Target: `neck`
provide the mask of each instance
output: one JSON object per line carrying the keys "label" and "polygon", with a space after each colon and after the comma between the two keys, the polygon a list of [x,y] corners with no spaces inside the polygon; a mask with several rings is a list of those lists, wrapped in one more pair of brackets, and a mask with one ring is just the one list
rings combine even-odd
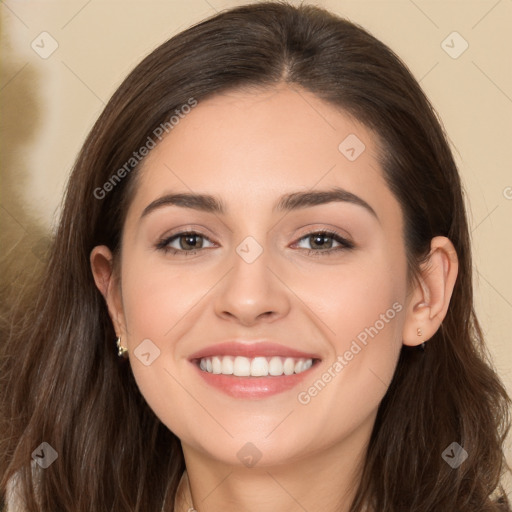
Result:
{"label": "neck", "polygon": [[301,459],[295,459],[288,463],[270,466],[263,465],[263,459],[251,468],[240,465],[229,464],[207,457],[190,446],[182,443],[190,486],[190,497],[192,501],[179,500],[179,505],[176,512],[187,512],[192,503],[198,512],[224,512],[228,510],[243,510],[247,512],[259,512],[263,510],[271,510],[275,512],[304,512],[304,510],[321,510],[325,512],[348,512],[358,487],[367,445],[371,432],[370,428],[364,431],[359,430],[336,446],[331,446]]}

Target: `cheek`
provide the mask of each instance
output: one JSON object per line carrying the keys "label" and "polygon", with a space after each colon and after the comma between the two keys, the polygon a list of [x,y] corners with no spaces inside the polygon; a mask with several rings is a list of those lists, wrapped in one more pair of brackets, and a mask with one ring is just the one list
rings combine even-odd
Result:
{"label": "cheek", "polygon": [[[305,408],[309,422],[319,421],[315,428],[322,428],[327,440],[330,436],[336,436],[341,424],[348,432],[374,413],[388,388],[394,373],[402,345],[401,336],[405,311],[405,257],[396,254],[393,260],[384,251],[380,255],[374,254],[366,260],[361,258],[357,264],[337,268],[322,277],[318,274],[297,291],[298,295],[308,298],[308,305],[322,321],[316,323],[322,326],[324,335],[329,339],[332,352],[328,361],[323,361],[323,371],[311,381],[304,384],[297,397],[297,401]],[[326,422],[325,411],[329,411],[330,421]]]}
{"label": "cheek", "polygon": [[[207,270],[184,270],[180,265],[167,265],[163,262],[154,262],[150,265],[143,255],[139,259],[136,255],[123,266],[123,305],[127,329],[127,344],[134,374],[142,391],[149,385],[148,401],[154,398],[156,386],[164,378],[179,396],[180,389],[172,378],[177,369],[177,364],[184,364],[184,353],[181,340],[190,332],[203,303],[202,299],[219,277]],[[149,367],[140,364],[139,356],[142,351],[142,347],[146,347],[158,356]]]}
{"label": "cheek", "polygon": [[[149,405],[161,420],[165,424],[179,437],[187,437],[188,427],[205,413],[190,397],[200,396],[200,390],[195,388],[195,384],[186,381],[182,373],[188,364],[178,349],[181,339],[186,338],[196,320],[204,295],[218,281],[218,276],[207,269],[192,271],[185,271],[178,265],[168,265],[164,262],[148,264],[148,256],[134,251],[123,261],[122,280],[123,306],[127,330],[127,338],[124,344],[128,346],[132,371],[140,391]],[[182,407],[188,403],[190,407]],[[175,413],[179,408],[180,414]]]}
{"label": "cheek", "polygon": [[166,265],[164,261],[156,264],[148,264],[147,259],[134,257],[123,266],[123,305],[130,341],[134,344],[140,337],[158,340],[168,339],[172,330],[190,313],[209,287],[215,282],[214,277],[205,271],[185,270],[177,265]]}
{"label": "cheek", "polygon": [[[379,337],[379,342],[374,348],[378,351],[379,347],[388,346],[400,338],[406,286],[405,256],[398,254],[390,255],[386,250],[376,250],[367,254],[355,255],[353,259],[338,265],[319,267],[310,270],[295,280],[293,288],[317,317],[317,324],[321,326],[325,336],[331,340],[331,345],[339,355],[348,349],[352,340],[358,339],[364,344],[365,340]],[[293,278],[290,274],[288,283]]]}

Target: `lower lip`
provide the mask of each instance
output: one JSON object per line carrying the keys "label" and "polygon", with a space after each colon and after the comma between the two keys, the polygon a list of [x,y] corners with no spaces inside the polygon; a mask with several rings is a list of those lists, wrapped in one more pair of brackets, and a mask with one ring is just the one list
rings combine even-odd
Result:
{"label": "lower lip", "polygon": [[305,379],[317,365],[319,361],[315,361],[313,365],[308,369],[298,374],[277,376],[257,377],[240,377],[232,375],[215,374],[204,371],[199,368],[198,364],[191,362],[206,383],[218,389],[228,395],[235,398],[254,399],[260,399],[275,395],[292,389]]}

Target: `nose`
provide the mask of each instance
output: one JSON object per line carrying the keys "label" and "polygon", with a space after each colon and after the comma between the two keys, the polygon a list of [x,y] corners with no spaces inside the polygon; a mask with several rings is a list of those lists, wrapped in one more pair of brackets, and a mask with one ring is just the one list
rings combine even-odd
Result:
{"label": "nose", "polygon": [[273,322],[286,316],[290,309],[290,291],[287,287],[276,262],[271,260],[270,254],[263,250],[262,254],[255,260],[250,262],[235,252],[232,261],[232,267],[216,290],[215,303],[215,312],[220,318],[247,326],[251,326],[261,322]]}

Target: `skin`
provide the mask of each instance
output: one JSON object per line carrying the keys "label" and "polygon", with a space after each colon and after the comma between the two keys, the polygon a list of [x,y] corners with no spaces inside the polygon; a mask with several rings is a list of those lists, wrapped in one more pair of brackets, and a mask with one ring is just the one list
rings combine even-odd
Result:
{"label": "skin", "polygon": [[[406,252],[402,232],[403,220],[400,206],[385,183],[379,163],[375,135],[344,112],[305,91],[282,84],[271,89],[234,91],[200,102],[146,158],[124,227],[119,275],[112,271],[112,255],[106,246],[97,246],[90,255],[95,282],[105,298],[116,330],[129,352],[131,367],[142,394],[163,423],[181,439],[194,503],[197,511],[347,511],[356,489],[359,473],[379,405],[392,378],[402,344],[417,345],[431,338],[445,317],[457,273],[457,257],[449,239],[434,237],[429,261],[420,269],[420,280],[407,286]],[[258,400],[232,398],[205,384],[186,358],[202,348],[228,339],[251,340],[265,339],[320,355],[321,361],[302,385],[285,393]],[[323,389],[306,404],[298,403],[297,394],[307,389],[347,351],[355,338],[397,302],[402,308]],[[349,202],[333,202],[285,212],[271,210],[281,195],[305,190],[324,190],[337,185],[366,200],[377,215]],[[228,208],[224,215],[171,205],[158,208],[140,218],[146,206],[168,192],[190,192],[217,195]],[[161,238],[192,229],[208,238],[195,255],[174,255],[155,248]],[[327,255],[307,235],[333,228],[356,246]],[[132,353],[143,339],[149,339],[160,349],[160,356],[147,367]],[[261,245],[263,253],[249,265],[235,249],[249,235]],[[337,147],[350,134],[355,134],[367,148],[352,162]],[[236,453],[249,441],[261,452],[261,459],[251,469],[242,464]],[[178,237],[171,247],[184,250]],[[324,247],[339,247],[333,238]]]}

